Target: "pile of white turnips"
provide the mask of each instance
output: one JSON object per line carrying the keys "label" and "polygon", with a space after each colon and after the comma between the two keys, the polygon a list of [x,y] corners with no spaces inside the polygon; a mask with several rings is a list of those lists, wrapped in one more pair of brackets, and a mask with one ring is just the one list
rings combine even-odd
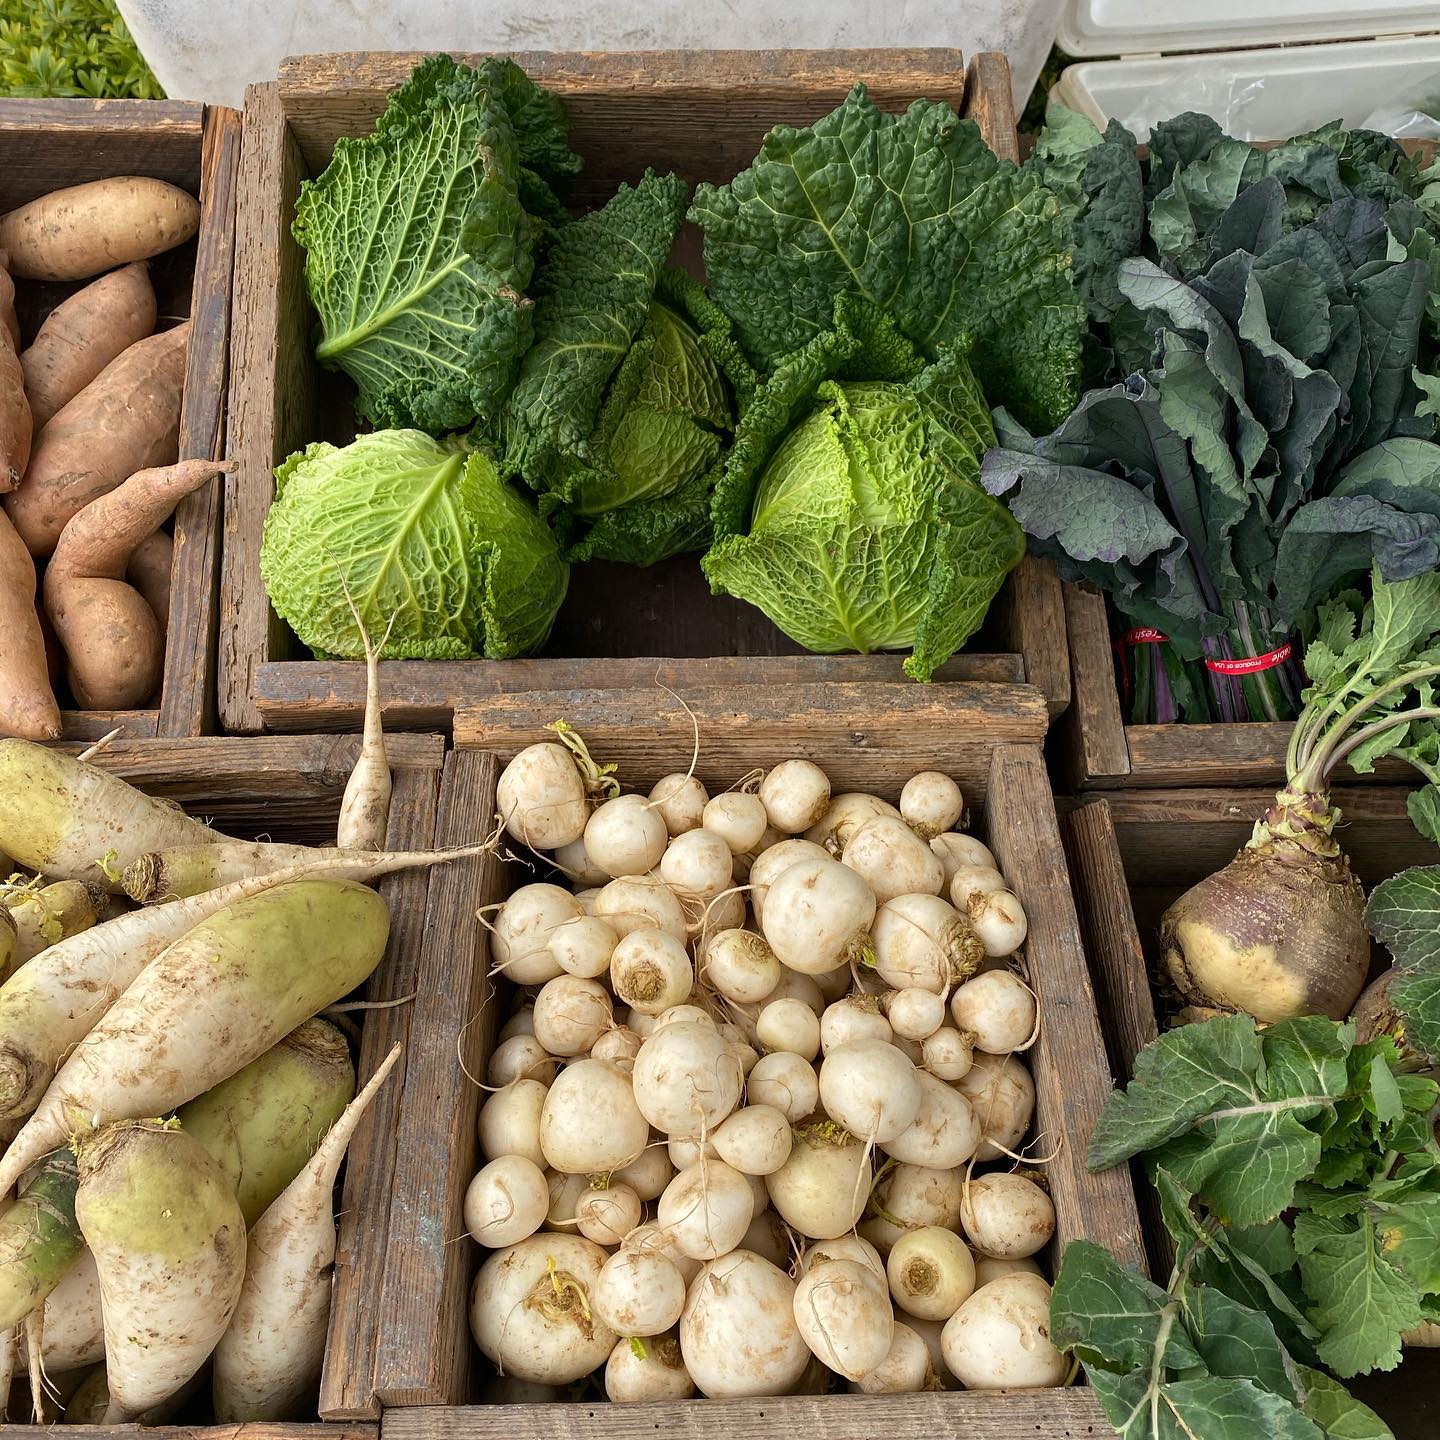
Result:
{"label": "pile of white turnips", "polygon": [[547,856],[574,887],[540,882],[517,888],[490,922],[492,963],[518,988],[490,1062],[478,1136],[486,1162],[465,1195],[465,1225],[488,1254],[470,1299],[473,1336],[498,1373],[496,1398],[541,1400],[599,1370],[612,1401],[820,1393],[839,1376],[864,1393],[1057,1385],[1071,1365],[1048,1341],[1049,1287],[1034,1259],[1055,1230],[1050,1197],[1016,1162],[1034,1107],[1034,1083],[1019,1055],[1037,1037],[1036,999],[1018,971],[1027,918],[986,846],[962,832],[963,796],[949,776],[927,771],[905,785],[898,808],[871,794],[835,794],[818,766],[795,758],[712,799],[692,774],[667,775],[645,796],[624,794],[563,726],[560,741],[528,747],[502,773],[497,807],[510,837]]}

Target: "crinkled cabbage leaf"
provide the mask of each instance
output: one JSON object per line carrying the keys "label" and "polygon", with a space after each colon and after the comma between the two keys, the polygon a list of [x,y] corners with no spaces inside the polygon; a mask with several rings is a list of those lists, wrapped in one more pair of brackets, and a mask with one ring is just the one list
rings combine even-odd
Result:
{"label": "crinkled cabbage leaf", "polygon": [[959,119],[946,104],[917,99],[902,116],[881,112],[858,85],[841,106],[805,130],[780,125],[769,133],[755,162],[726,186],[699,185],[689,214],[703,229],[705,262],[715,300],[733,318],[741,345],[763,371],[830,328],[837,295],[865,299],[890,313],[899,329],[931,360],[949,343],[970,343],[970,362],[992,401],[1043,427],[1059,423],[1077,399],[1084,309],[1071,284],[1069,235],[1056,197],[1033,176],[995,158],[973,123]]}
{"label": "crinkled cabbage leaf", "polygon": [[371,136],[338,140],[332,161],[317,180],[303,184],[292,230],[306,251],[305,282],[321,323],[315,354],[324,363],[344,370],[358,385],[357,414],[376,425],[420,428],[438,435],[494,414],[509,391],[532,335],[529,286],[537,225],[525,205],[554,219],[561,206],[552,191],[579,163],[568,151],[561,105],[509,61],[487,60],[474,71],[442,55],[427,59],[393,95]]}
{"label": "crinkled cabbage leaf", "polygon": [[455,438],[438,441],[416,430],[384,430],[363,435],[343,449],[319,442],[290,457],[276,472],[277,494],[265,526],[260,568],[273,606],[304,643],[320,655],[361,659],[364,645],[346,596],[347,588],[368,634],[377,644],[389,626],[385,657],[438,659],[505,658],[532,653],[544,644],[566,592],[569,574],[555,538],[532,504],[502,479],[490,455]]}
{"label": "crinkled cabbage leaf", "polygon": [[913,678],[925,680],[976,631],[1004,578],[1024,554],[1020,527],[978,485],[980,455],[995,441],[984,397],[960,349],[946,347],[930,365],[881,317],[856,327],[842,302],[836,326],[787,359],[758,393],[743,417],[714,501],[715,543],[702,562],[713,590],[752,602],[792,639],[817,653],[911,649],[904,668]]}

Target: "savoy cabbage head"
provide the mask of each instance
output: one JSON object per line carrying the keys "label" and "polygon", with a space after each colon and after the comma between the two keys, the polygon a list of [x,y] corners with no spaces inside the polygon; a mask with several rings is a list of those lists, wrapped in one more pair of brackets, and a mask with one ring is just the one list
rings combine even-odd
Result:
{"label": "savoy cabbage head", "polygon": [[442,55],[425,60],[393,95],[370,137],[340,139],[327,170],[302,186],[292,231],[306,252],[305,281],[321,325],[315,352],[322,363],[345,370],[358,386],[357,414],[376,425],[411,426],[437,434],[467,426],[478,417],[493,417],[508,393],[532,336],[532,304],[527,295],[537,237],[564,213],[552,187],[561,184],[580,163],[568,150],[563,106],[509,61],[489,59],[473,70]]}
{"label": "savoy cabbage head", "polygon": [[1036,425],[1058,425],[1077,399],[1085,308],[1071,283],[1069,234],[1056,197],[1033,175],[995,158],[974,123],[961,119],[944,103],[917,99],[902,116],[882,112],[858,84],[842,105],[808,128],[775,127],[752,165],[725,186],[699,185],[689,215],[704,231],[704,257],[713,297],[735,323],[737,337],[757,367],[764,371],[830,328],[836,299],[843,296],[880,307],[925,357],[934,361],[945,345],[962,344],[989,398]]}
{"label": "savoy cabbage head", "polygon": [[566,592],[569,572],[553,535],[532,504],[502,479],[490,456],[457,437],[439,441],[417,430],[384,430],[363,435],[343,448],[320,442],[292,456],[276,471],[277,493],[265,526],[260,568],[273,606],[306,645],[321,656],[362,659],[365,647],[346,598],[347,588],[368,634],[376,641],[390,629],[383,653],[388,658],[468,659],[482,656],[499,659],[532,653],[544,644]]}
{"label": "savoy cabbage head", "polygon": [[754,603],[790,638],[818,653],[911,649],[904,669],[915,679],[925,680],[978,629],[1003,579],[1025,553],[1020,526],[978,486],[980,458],[995,439],[983,394],[960,348],[946,347],[930,365],[895,331],[888,318],[842,300],[835,326],[783,362],[746,410],[714,500],[715,543],[702,562],[713,589]]}
{"label": "savoy cabbage head", "polygon": [[712,473],[734,426],[733,391],[748,392],[754,378],[731,336],[729,321],[692,279],[664,266],[683,216],[688,189],[679,177],[648,172],[636,186],[623,185],[604,207],[558,229],[533,285],[535,344],[526,355],[503,417],[506,465],[541,495],[541,508],[569,543],[571,559],[603,558],[647,565],[679,552],[702,549],[708,539]]}

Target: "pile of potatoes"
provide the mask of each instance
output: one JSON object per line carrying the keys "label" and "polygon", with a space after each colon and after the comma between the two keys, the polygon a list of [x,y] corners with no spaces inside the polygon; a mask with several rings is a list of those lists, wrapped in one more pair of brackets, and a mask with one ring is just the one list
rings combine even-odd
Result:
{"label": "pile of potatoes", "polygon": [[1023,977],[1024,911],[984,844],[962,831],[963,796],[949,776],[927,771],[906,784],[898,808],[871,794],[834,794],[821,768],[797,758],[713,799],[692,775],[668,775],[647,795],[625,795],[563,728],[562,741],[523,750],[500,777],[499,816],[509,836],[550,859],[563,882],[522,884],[488,922],[494,968],[515,985],[513,1010],[497,1037],[478,1125],[483,1165],[464,1197],[467,1231],[488,1252],[471,1293],[472,1334],[498,1375],[490,1394],[500,1401],[559,1399],[594,1372],[612,1401],[818,1393],[841,1383],[865,1393],[1055,1385],[1071,1365],[1048,1341],[1049,1287],[1036,1261],[1056,1223],[1042,1179],[1019,1158],[1036,1091],[1021,1054],[1038,1035],[1036,999]]}
{"label": "pile of potatoes", "polygon": [[[168,615],[172,542],[162,527],[180,499],[226,467],[203,460],[176,464],[189,321],[157,330],[157,304],[145,261],[190,239],[198,228],[200,208],[195,198],[176,186],[145,177],[117,177],[59,190],[0,216],[0,493],[0,634],[0,734],[45,740],[61,733],[55,686],[62,665],[74,703],[83,710],[127,709],[149,703],[160,685]],[[100,276],[53,308],[27,346],[17,315],[15,281],[74,282]],[[37,560],[45,567],[37,609]]]}

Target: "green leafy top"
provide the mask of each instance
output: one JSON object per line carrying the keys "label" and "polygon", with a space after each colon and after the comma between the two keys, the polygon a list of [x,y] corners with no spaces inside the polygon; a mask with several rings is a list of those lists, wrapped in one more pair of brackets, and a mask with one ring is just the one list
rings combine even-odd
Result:
{"label": "green leafy top", "polygon": [[972,339],[971,362],[988,395],[1036,426],[1054,425],[1075,403],[1084,312],[1070,284],[1068,252],[1057,200],[1036,178],[996,159],[971,122],[959,120],[946,104],[917,99],[902,116],[882,112],[858,85],[841,106],[805,130],[780,125],[769,133],[755,162],[726,186],[699,185],[689,214],[704,231],[706,266],[715,299],[734,321],[739,339],[759,368],[768,369],[831,328],[836,296],[848,295],[883,307],[926,357],[934,359],[945,344]]}
{"label": "green leafy top", "polygon": [[164,99],[164,93],[137,48],[112,0],[0,0],[0,96]]}
{"label": "green leafy top", "polygon": [[1396,1041],[1431,1065],[1440,1065],[1440,865],[1407,869],[1376,886],[1366,907],[1366,922],[1373,935],[1389,948],[1394,958],[1393,972],[1388,977],[1388,999],[1398,1026]]}
{"label": "green leafy top", "polygon": [[1401,1334],[1440,1310],[1440,1249],[1440,1154],[1427,1119],[1440,1087],[1406,1070],[1388,1036],[1357,1044],[1354,1026],[1311,1016],[1258,1029],[1252,1018],[1240,1014],[1171,1030],[1140,1052],[1129,1088],[1110,1097],[1091,1138],[1086,1161],[1097,1169],[1143,1153],[1160,1189],[1165,1222],[1198,1277],[1242,1304],[1261,1310],[1296,1354],[1317,1358],[1342,1377],[1399,1363]]}
{"label": "green leafy top", "polygon": [[947,346],[929,366],[885,312],[843,296],[837,301],[835,325],[786,358],[754,396],[743,414],[713,500],[715,542],[702,562],[713,589],[757,604],[790,637],[817,652],[910,648],[905,673],[924,681],[977,629],[1004,577],[1023,555],[1023,538],[1011,518],[976,483],[980,456],[993,438],[986,403],[960,349]]}
{"label": "green leafy top", "polygon": [[306,284],[322,325],[316,356],[347,371],[358,386],[357,413],[373,423],[442,433],[497,414],[531,338],[531,305],[524,292],[531,278],[536,227],[521,199],[548,213],[558,209],[547,180],[565,178],[563,119],[557,105],[509,61],[487,60],[475,71],[441,55],[425,60],[392,96],[371,137],[338,140],[331,163],[317,180],[303,184],[292,229],[306,252]]}

